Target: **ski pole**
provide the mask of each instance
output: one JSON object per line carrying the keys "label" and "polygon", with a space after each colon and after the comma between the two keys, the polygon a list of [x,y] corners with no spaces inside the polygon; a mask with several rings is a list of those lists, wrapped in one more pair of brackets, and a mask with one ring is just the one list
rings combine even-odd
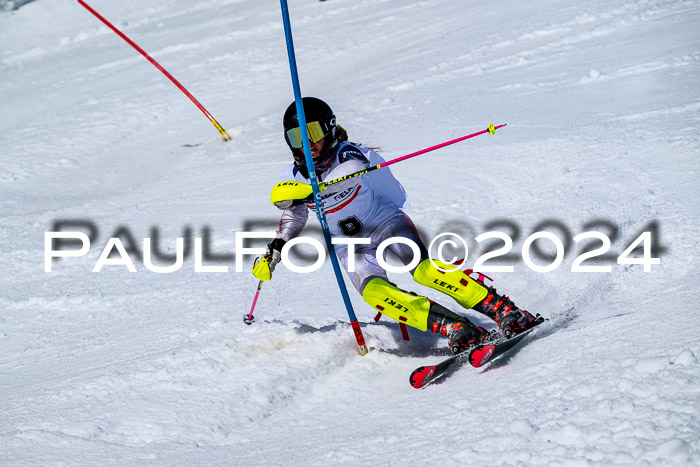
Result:
{"label": "ski pole", "polygon": [[263,280],[260,280],[257,288],[251,308],[250,312],[248,314],[244,315],[243,320],[244,321],[246,325],[251,325],[254,320],[253,315],[254,310],[263,284]]}
{"label": "ski pole", "polygon": [[463,141],[488,132],[495,135],[495,130],[506,126],[506,124],[495,126],[493,124],[489,124],[488,128],[484,130],[446,142],[420,150],[415,152],[368,168],[330,181],[319,183],[319,188],[321,191],[326,189],[330,185],[355,177],[366,174],[367,173],[396,163],[420,155]]}
{"label": "ski pole", "polygon": [[[329,229],[322,203],[307,131],[302,131],[301,135],[308,172],[317,209],[317,216],[321,225],[324,237],[338,285],[354,332],[360,355],[365,355],[368,351],[361,329],[356,317],[343,279],[335,249],[332,243]],[[296,62],[287,0],[280,0],[291,76],[295,98],[297,112],[300,128],[306,128],[306,122]]]}
{"label": "ski pole", "polygon": [[78,2],[107,26],[111,29],[148,60],[177,86],[185,95],[191,99],[194,104],[198,107],[217,129],[221,134],[225,141],[230,141],[232,138],[204,107],[197,101],[195,97],[184,88],[173,76],[136,44],[107,20],[86,3],[82,0],[77,0]]}
{"label": "ski pole", "polygon": [[[318,183],[318,190],[323,191],[329,186],[351,178],[363,175],[369,172],[383,168],[393,164],[456,143],[488,132],[493,135],[497,129],[507,126],[504,124],[496,126],[490,123],[487,129],[449,141],[417,151],[413,153],[390,160],[368,168],[330,181]],[[313,187],[307,184],[300,183],[296,183],[294,187],[294,199],[306,199],[315,193]],[[280,197],[276,196],[273,189],[272,202],[275,205],[278,201],[287,200],[288,193],[283,190],[279,193]],[[307,135],[306,132],[302,132],[302,136]]]}

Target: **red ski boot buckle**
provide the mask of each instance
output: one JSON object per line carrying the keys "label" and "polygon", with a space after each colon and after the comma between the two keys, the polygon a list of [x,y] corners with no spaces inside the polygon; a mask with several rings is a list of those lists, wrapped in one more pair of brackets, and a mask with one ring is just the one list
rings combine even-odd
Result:
{"label": "red ski boot buckle", "polygon": [[493,282],[493,279],[477,271],[473,271],[472,269],[468,269],[464,271],[465,274],[469,276],[473,273],[476,272],[477,275],[478,273],[478,279],[476,279],[477,282],[485,286],[484,278],[485,279],[487,279]]}

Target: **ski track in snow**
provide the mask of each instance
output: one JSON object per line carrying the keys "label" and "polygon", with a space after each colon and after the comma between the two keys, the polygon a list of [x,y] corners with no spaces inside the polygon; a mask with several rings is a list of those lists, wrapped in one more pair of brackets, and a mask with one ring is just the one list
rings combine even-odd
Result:
{"label": "ski track in snow", "polygon": [[[151,54],[198,98],[235,139],[226,144],[189,100],[147,62],[75,2],[40,0],[0,3],[0,116],[0,461],[4,465],[406,465],[700,465],[700,342],[696,308],[700,191],[697,187],[699,144],[700,1],[694,0],[519,2],[510,0],[484,5],[447,1],[290,1],[302,91],[327,99],[353,140],[380,147],[386,160],[496,124],[509,123],[501,130],[391,167],[412,199],[409,214],[428,237],[449,230],[467,238],[472,262],[485,250],[473,238],[491,229],[512,234],[514,273],[490,273],[496,286],[524,307],[549,319],[529,342],[482,369],[463,368],[420,392],[407,384],[411,370],[448,355],[444,339],[410,329],[409,343],[389,319],[373,323],[374,313],[353,290],[349,291],[371,352],[360,359],[329,264],[313,274],[296,275],[281,267],[261,291],[252,327],[243,324],[258,282],[227,258],[228,274],[196,274],[190,255],[176,274],[154,274],[135,257],[136,274],[118,266],[91,273],[108,237],[125,228],[137,246],[157,228],[162,253],[173,255],[176,237],[210,232],[213,254],[233,254],[235,234],[253,223],[255,230],[274,230],[280,213],[268,203],[269,190],[290,158],[280,130],[281,114],[293,98],[278,6],[249,0],[93,2],[89,3]],[[593,228],[612,237],[610,273],[580,274],[569,271],[582,246],[572,242],[560,267],[552,273],[534,273],[519,258],[524,239],[547,219],[550,231],[564,239]],[[87,220],[99,229],[88,256],[54,261],[52,273],[44,273],[43,237],[56,220]],[[639,265],[617,265],[614,259],[654,221],[662,263],[646,274]],[[408,275],[393,275],[397,284],[457,309],[456,304],[412,282]],[[479,325],[493,327],[483,316],[463,311]]]}

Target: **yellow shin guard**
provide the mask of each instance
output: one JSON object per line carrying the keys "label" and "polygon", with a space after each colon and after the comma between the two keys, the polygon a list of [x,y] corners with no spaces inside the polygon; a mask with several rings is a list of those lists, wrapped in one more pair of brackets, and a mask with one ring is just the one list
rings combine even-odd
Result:
{"label": "yellow shin guard", "polygon": [[402,290],[380,278],[373,278],[365,287],[362,294],[363,299],[371,306],[387,316],[400,322],[423,331],[427,331],[427,321],[431,303],[426,297],[419,296]]}
{"label": "yellow shin guard", "polygon": [[414,272],[413,277],[416,282],[440,291],[450,296],[458,303],[465,308],[471,309],[483,300],[487,295],[488,289],[481,285],[462,271],[460,270],[451,271],[456,267],[437,260],[431,260],[437,265],[446,270],[452,272],[443,272],[439,270],[432,264],[430,259],[425,259],[419,265]]}

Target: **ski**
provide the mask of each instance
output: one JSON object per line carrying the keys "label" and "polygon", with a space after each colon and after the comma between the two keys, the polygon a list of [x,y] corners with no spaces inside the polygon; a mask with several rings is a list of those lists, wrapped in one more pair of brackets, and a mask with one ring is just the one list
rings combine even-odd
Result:
{"label": "ski", "polygon": [[502,355],[511,349],[521,341],[539,325],[545,320],[541,319],[533,327],[510,339],[497,341],[492,343],[479,345],[470,350],[459,353],[449,357],[437,364],[432,366],[426,366],[420,367],[413,371],[410,377],[410,382],[411,386],[418,389],[423,388],[445,375],[450,368],[454,366],[458,366],[467,361],[474,367],[478,368],[484,365]]}
{"label": "ski", "polygon": [[491,344],[482,344],[472,349],[469,353],[468,358],[469,362],[473,367],[478,368],[484,365],[506,352],[512,348],[534,329],[533,327],[512,338]]}

